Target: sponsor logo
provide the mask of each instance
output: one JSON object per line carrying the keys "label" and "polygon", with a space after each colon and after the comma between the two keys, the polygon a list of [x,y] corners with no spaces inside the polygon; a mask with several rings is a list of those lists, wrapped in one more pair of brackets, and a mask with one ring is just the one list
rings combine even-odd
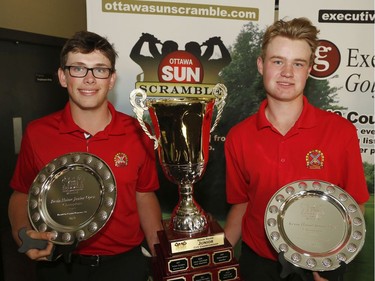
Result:
{"label": "sponsor logo", "polygon": [[174,83],[201,83],[203,79],[203,69],[201,64],[199,60],[192,54],[188,52],[184,51],[177,51],[170,54],[163,58],[160,64],[158,73],[159,77],[159,81],[163,82]]}
{"label": "sponsor logo", "polygon": [[348,23],[369,24],[374,24],[375,18],[375,11],[373,10],[319,10],[318,19],[319,22],[326,23]]}
{"label": "sponsor logo", "polygon": [[188,41],[182,47],[176,42],[172,40],[167,40],[163,42],[150,33],[143,33],[133,47],[130,54],[130,58],[140,66],[142,70],[137,76],[136,88],[140,88],[146,92],[148,97],[187,97],[212,98],[214,95],[213,89],[220,80],[220,73],[224,67],[228,65],[231,61],[231,57],[220,36],[211,37],[203,42]]}
{"label": "sponsor logo", "polygon": [[315,56],[314,61],[310,75],[317,79],[324,79],[334,74],[340,65],[341,57],[340,51],[336,45],[330,41],[326,40],[320,40],[319,46],[317,48],[315,52]]}

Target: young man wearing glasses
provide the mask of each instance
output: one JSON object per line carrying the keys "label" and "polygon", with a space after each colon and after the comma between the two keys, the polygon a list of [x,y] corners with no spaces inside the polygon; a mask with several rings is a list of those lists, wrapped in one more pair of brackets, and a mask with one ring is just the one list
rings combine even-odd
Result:
{"label": "young man wearing glasses", "polygon": [[53,233],[33,230],[28,219],[27,204],[29,189],[40,170],[53,160],[62,155],[73,152],[87,152],[98,156],[109,166],[114,175],[117,189],[117,202],[111,217],[103,228],[91,238],[80,242],[71,257],[71,262],[67,263],[65,259],[60,258],[54,261],[47,261],[54,245],[50,241],[45,249],[30,249],[25,254],[31,259],[37,261],[38,280],[137,280],[147,280],[149,261],[141,252],[141,244],[145,238],[151,251],[154,254],[153,244],[157,243],[157,231],[161,229],[161,211],[154,191],[158,188],[158,183],[153,143],[144,133],[135,119],[117,111],[107,99],[109,91],[114,87],[116,79],[115,65],[117,54],[113,47],[105,38],[90,32],[77,32],[63,47],[60,58],[61,64],[58,70],[58,77],[61,85],[66,88],[69,94],[69,100],[64,109],[30,123],[25,131],[17,164],[11,185],[14,190],[9,203],[9,214],[14,238],[20,246],[19,230],[26,227],[28,236],[34,239],[53,240]]}

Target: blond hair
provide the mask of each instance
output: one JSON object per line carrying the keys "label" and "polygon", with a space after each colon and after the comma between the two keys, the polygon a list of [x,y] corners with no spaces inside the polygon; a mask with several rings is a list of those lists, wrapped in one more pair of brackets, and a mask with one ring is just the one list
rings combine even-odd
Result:
{"label": "blond hair", "polygon": [[311,50],[310,65],[312,65],[314,58],[315,51],[319,44],[318,37],[319,30],[313,25],[309,19],[301,17],[303,18],[295,18],[289,21],[280,20],[275,22],[267,28],[263,37],[262,45],[261,54],[262,59],[264,59],[266,54],[266,50],[271,40],[276,37],[279,36],[285,37],[294,40],[304,40],[309,45]]}

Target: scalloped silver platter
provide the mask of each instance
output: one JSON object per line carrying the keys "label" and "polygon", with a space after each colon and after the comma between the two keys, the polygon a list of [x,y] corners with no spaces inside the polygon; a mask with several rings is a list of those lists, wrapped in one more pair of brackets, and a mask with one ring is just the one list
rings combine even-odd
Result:
{"label": "scalloped silver platter", "polygon": [[33,182],[28,195],[28,213],[29,219],[34,229],[40,232],[54,232],[54,243],[64,245],[68,245],[72,244],[76,241],[86,240],[98,232],[106,223],[109,219],[113,211],[116,200],[117,192],[115,179],[110,169],[104,161],[91,153],[71,153],[60,156],[49,163],[40,171]]}
{"label": "scalloped silver platter", "polygon": [[326,271],[333,270],[339,267],[341,262],[350,263],[363,247],[366,229],[363,215],[358,205],[351,196],[339,187],[327,182],[316,180],[302,180],[293,182],[279,189],[270,200],[265,211],[265,226],[266,234],[273,247],[278,253],[283,252],[286,260],[295,266],[314,271]]}

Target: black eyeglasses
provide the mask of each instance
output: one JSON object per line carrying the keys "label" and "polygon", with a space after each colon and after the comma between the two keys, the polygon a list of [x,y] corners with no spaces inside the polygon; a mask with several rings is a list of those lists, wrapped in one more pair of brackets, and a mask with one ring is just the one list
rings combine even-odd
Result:
{"label": "black eyeglasses", "polygon": [[68,69],[70,76],[78,78],[82,78],[86,76],[88,73],[88,71],[91,71],[94,77],[100,79],[105,79],[109,78],[113,71],[111,68],[99,67],[90,68],[83,66],[65,66],[64,69]]}

